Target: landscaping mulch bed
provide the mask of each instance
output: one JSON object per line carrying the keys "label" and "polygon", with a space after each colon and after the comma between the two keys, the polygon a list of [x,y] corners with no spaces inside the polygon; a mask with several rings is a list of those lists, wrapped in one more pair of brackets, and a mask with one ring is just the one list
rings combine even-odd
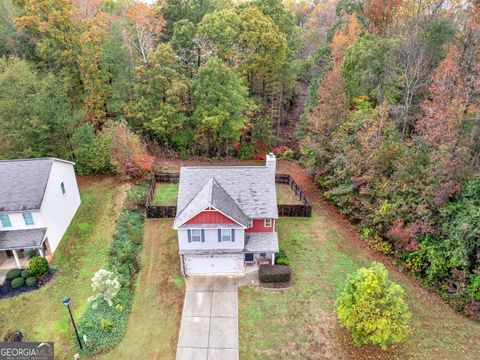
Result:
{"label": "landscaping mulch bed", "polygon": [[41,276],[37,280],[37,284],[32,286],[24,285],[16,289],[12,289],[11,284],[11,280],[5,279],[4,283],[0,287],[0,299],[16,296],[20,294],[33,291],[38,289],[46,284],[54,277],[55,271],[54,269],[50,269],[47,273]]}

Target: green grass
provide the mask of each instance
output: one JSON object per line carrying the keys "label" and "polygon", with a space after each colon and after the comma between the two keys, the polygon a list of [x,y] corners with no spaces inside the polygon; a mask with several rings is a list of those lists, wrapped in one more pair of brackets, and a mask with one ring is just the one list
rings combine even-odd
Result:
{"label": "green grass", "polygon": [[2,338],[9,329],[25,329],[25,341],[55,341],[56,359],[71,359],[73,355],[71,351],[73,330],[66,310],[62,303],[62,299],[67,296],[72,298],[72,309],[74,317],[78,319],[85,308],[87,299],[91,294],[91,278],[94,272],[100,268],[106,266],[107,254],[114,227],[114,221],[119,213],[120,207],[119,194],[125,189],[109,178],[99,179],[95,178],[80,186],[82,203],[59,246],[55,252],[54,263],[58,268],[56,275],[52,281],[37,291],[26,293],[16,297],[0,300],[0,334]]}
{"label": "green grass", "polygon": [[170,219],[146,219],[144,233],[144,240],[142,248],[142,266],[137,279],[134,299],[127,331],[123,340],[117,347],[108,353],[97,357],[99,359],[174,359],[175,357],[184,293],[184,282],[179,269],[178,243],[176,234],[172,228]]}
{"label": "green grass", "polygon": [[176,205],[177,201],[178,193],[178,183],[174,184],[166,183],[157,183],[156,185],[155,192],[154,196],[152,200],[152,206],[169,205]]}
{"label": "green grass", "polygon": [[480,325],[456,313],[435,296],[417,287],[411,279],[396,273],[390,274],[406,290],[406,300],[413,315],[411,326],[411,334],[404,344],[395,345],[385,352],[370,346],[359,348],[355,347],[348,334],[338,326],[334,311],[335,300],[345,284],[347,274],[371,263],[364,251],[357,249],[335,225],[332,220],[318,215],[308,219],[281,218],[276,225],[280,241],[280,247],[285,250],[291,262],[294,284],[293,289],[281,292],[271,292],[253,288],[240,288],[239,301],[240,359],[270,358],[275,359],[353,358],[358,359],[407,359],[411,358],[426,359],[451,359],[461,354],[461,359],[473,359],[480,357]]}

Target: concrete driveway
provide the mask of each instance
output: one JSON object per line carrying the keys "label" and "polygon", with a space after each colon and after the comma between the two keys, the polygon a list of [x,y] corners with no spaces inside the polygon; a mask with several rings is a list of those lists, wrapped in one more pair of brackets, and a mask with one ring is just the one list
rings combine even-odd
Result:
{"label": "concrete driveway", "polygon": [[233,276],[213,276],[191,276],[186,278],[186,291],[177,350],[176,360],[239,360],[238,341],[238,309],[237,278]]}

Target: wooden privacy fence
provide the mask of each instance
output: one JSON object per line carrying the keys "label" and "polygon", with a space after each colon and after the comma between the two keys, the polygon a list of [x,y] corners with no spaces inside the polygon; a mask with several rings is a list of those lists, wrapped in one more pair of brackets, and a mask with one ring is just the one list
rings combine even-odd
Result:
{"label": "wooden privacy fence", "polygon": [[293,205],[287,204],[277,204],[279,216],[292,217],[311,217],[312,209],[311,204],[301,189],[291,176],[287,174],[275,174],[275,182],[278,184],[288,184],[295,193],[299,198],[302,204],[297,204]]}
{"label": "wooden privacy fence", "polygon": [[[179,173],[155,173],[152,177],[146,197],[145,205],[147,218],[173,218],[176,216],[177,206],[152,206],[151,204],[155,190],[156,182],[167,183],[178,183],[180,175]],[[275,178],[275,182],[281,184],[288,184],[298,197],[302,203],[293,205],[287,204],[277,204],[279,216],[292,217],[311,217],[312,207],[309,201],[303,192],[291,176],[287,174],[276,174]]]}

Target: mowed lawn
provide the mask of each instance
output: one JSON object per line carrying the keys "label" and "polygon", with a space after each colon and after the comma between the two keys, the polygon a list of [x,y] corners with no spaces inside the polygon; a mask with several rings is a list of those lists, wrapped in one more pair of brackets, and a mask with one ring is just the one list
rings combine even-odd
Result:
{"label": "mowed lawn", "polygon": [[175,358],[184,294],[184,282],[180,272],[178,250],[178,243],[176,233],[172,228],[172,219],[146,219],[144,231],[144,241],[142,249],[142,266],[137,279],[135,294],[132,311],[130,315],[127,332],[122,342],[114,349],[108,353],[96,358],[100,359],[157,359],[166,360]]}
{"label": "mowed lawn", "polygon": [[285,249],[291,261],[295,288],[287,291],[264,291],[253,288],[241,288],[239,295],[240,359],[288,359],[480,359],[480,325],[456,313],[436,296],[419,287],[410,278],[395,272],[389,274],[406,289],[406,300],[413,315],[411,323],[411,334],[405,343],[391,347],[385,352],[370,346],[358,348],[354,346],[348,333],[339,327],[334,312],[334,301],[345,284],[346,276],[360,267],[371,264],[365,250],[357,249],[331,220],[317,212],[311,219],[280,218],[276,225],[280,241],[280,247]]}
{"label": "mowed lawn", "polygon": [[176,205],[177,203],[178,192],[179,184],[177,183],[157,183],[155,188],[155,192],[152,201],[152,205],[157,206],[161,206]]}
{"label": "mowed lawn", "polygon": [[55,347],[56,359],[72,359],[72,341],[73,331],[66,308],[61,302],[66,295],[72,298],[72,309],[74,317],[78,320],[86,305],[88,297],[91,296],[91,278],[94,272],[107,264],[107,253],[114,229],[115,221],[120,211],[125,194],[126,185],[121,185],[111,178],[84,178],[80,187],[82,203],[76,215],[55,253],[54,264],[59,267],[53,280],[39,290],[23,294],[19,296],[0,300],[0,331],[1,339],[10,330],[22,329],[26,332],[24,341],[54,341]]}

